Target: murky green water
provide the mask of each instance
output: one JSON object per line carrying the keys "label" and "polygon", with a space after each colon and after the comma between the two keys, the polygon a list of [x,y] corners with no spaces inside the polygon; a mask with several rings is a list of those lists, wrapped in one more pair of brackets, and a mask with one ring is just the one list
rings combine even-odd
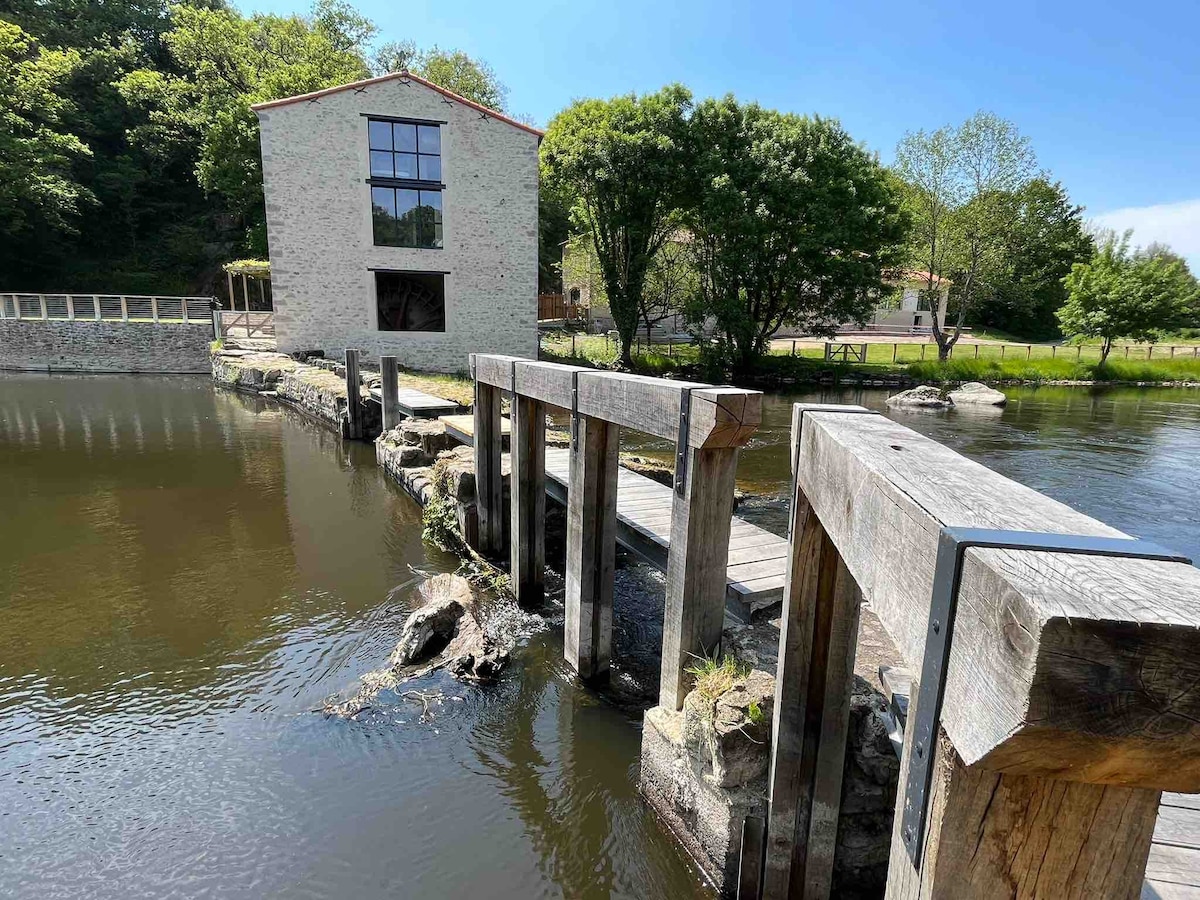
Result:
{"label": "murky green water", "polygon": [[[561,619],[529,617],[512,666],[497,687],[479,690],[437,678],[421,686],[452,696],[422,723],[420,706],[393,694],[357,722],[316,713],[323,700],[387,658],[408,610],[406,586],[421,573],[453,569],[457,561],[421,543],[418,508],[377,472],[370,447],[345,444],[315,424],[254,399],[215,391],[205,378],[0,376],[0,895],[19,897],[292,897],[681,898],[710,896],[634,792],[640,719],[577,687],[561,661]],[[1135,534],[1200,554],[1200,391],[1018,390],[1004,412],[890,415],[1015,478]],[[803,398],[883,407],[884,392],[836,392],[767,398],[763,431],[743,454],[738,475],[744,489],[778,497],[786,486],[790,402]],[[749,501],[742,514],[781,528],[783,502]],[[627,445],[660,454],[662,444],[627,436]]]}
{"label": "murky green water", "polygon": [[420,572],[452,570],[457,561],[421,543],[418,507],[380,476],[370,447],[350,445],[292,413],[215,389],[203,378],[0,376],[0,895],[7,897],[323,897],[484,898],[709,896],[634,792],[640,716],[615,709],[576,687],[561,661],[561,622],[525,621],[527,634],[501,684],[482,691],[435,679],[420,686],[455,695],[422,724],[420,707],[393,694],[358,722],[315,713],[324,699],[386,660],[408,610],[406,585]]}

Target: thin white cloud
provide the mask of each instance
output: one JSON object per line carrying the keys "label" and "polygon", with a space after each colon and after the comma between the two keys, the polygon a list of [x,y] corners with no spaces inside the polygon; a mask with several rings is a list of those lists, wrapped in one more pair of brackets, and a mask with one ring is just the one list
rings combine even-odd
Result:
{"label": "thin white cloud", "polygon": [[1193,273],[1200,273],[1200,198],[1173,203],[1120,209],[1094,216],[1091,220],[1098,226],[1119,231],[1133,228],[1133,244],[1143,246],[1156,242],[1168,244],[1173,250],[1186,258]]}

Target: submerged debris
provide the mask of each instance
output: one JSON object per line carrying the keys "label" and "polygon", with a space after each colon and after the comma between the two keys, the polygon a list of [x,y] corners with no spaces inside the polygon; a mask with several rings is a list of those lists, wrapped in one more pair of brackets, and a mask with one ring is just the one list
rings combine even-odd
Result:
{"label": "submerged debris", "polygon": [[[388,661],[388,669],[363,674],[358,692],[348,700],[327,702],[325,713],[350,718],[372,704],[378,694],[403,682],[443,669],[458,679],[479,683],[494,680],[508,661],[510,651],[485,630],[480,613],[478,598],[467,580],[455,574],[439,574],[422,582],[416,590],[418,606],[405,623],[400,640]],[[420,698],[424,708],[421,721],[428,721],[430,700],[441,700],[440,694],[406,690],[398,695],[407,699]]]}

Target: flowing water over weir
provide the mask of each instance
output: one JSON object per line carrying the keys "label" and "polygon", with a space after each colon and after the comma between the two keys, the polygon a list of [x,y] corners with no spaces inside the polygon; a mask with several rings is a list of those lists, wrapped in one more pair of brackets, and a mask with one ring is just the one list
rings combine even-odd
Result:
{"label": "flowing water over weir", "polygon": [[[374,453],[267,401],[213,389],[207,378],[0,376],[0,766],[0,893],[21,897],[259,896],[702,897],[710,894],[634,792],[641,711],[619,707],[576,685],[562,660],[561,613],[542,618],[504,610],[521,634],[512,664],[494,687],[478,689],[435,675],[418,687],[443,699],[430,707],[386,691],[374,708],[349,721],[318,712],[325,700],[386,660],[408,611],[408,585],[421,573],[453,570],[458,561],[421,542],[420,510],[375,467]],[[1015,391],[1004,412],[889,415],[1010,476],[1131,533],[1200,555],[1199,394],[1193,391],[1048,389]],[[776,497],[787,487],[787,424],[795,397],[767,397],[763,425],[738,466],[742,490]],[[778,531],[787,518],[781,501],[751,499],[738,512]],[[845,391],[802,397],[881,408],[885,393]],[[634,601],[637,587],[618,575],[618,603]],[[627,446],[657,455],[660,444],[626,437]]]}

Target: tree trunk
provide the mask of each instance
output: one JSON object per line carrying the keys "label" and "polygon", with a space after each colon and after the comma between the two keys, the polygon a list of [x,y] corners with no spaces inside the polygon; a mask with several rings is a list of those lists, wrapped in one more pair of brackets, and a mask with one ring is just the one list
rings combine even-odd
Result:
{"label": "tree trunk", "polygon": [[1101,355],[1099,365],[1104,365],[1111,350],[1112,342],[1112,338],[1105,336],[1102,341]]}

